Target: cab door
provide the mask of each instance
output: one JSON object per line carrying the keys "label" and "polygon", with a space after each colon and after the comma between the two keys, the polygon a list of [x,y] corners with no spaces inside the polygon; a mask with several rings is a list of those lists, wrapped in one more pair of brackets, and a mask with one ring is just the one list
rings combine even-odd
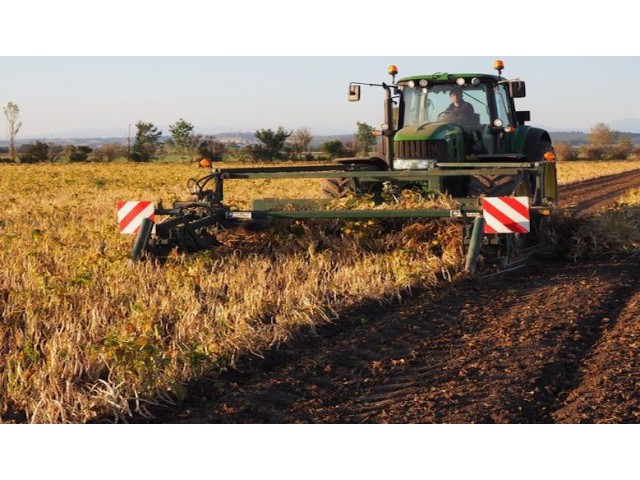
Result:
{"label": "cab door", "polygon": [[511,106],[508,90],[504,84],[499,84],[494,87],[495,117],[492,122],[492,126],[498,127],[494,129],[494,141],[495,153],[510,153],[510,132],[513,131],[516,124],[512,116]]}

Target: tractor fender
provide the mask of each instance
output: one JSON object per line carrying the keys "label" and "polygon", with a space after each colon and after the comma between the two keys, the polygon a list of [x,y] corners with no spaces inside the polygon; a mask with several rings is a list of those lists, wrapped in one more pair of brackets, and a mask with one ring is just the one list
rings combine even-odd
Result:
{"label": "tractor fender", "polygon": [[540,147],[541,143],[551,146],[552,142],[549,133],[545,130],[539,128],[527,126],[519,126],[514,134],[512,138],[512,152],[525,155],[529,161],[541,161],[543,158],[535,158],[541,155]]}
{"label": "tractor fender", "polygon": [[337,158],[332,161],[343,165],[353,164],[362,165],[371,165],[376,170],[389,170],[389,166],[382,158],[375,156],[369,157],[353,157]]}

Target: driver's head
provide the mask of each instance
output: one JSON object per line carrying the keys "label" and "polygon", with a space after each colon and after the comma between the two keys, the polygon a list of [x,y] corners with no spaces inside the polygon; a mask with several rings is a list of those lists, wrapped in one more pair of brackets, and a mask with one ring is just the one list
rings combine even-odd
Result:
{"label": "driver's head", "polygon": [[450,96],[452,100],[452,101],[457,102],[461,100],[462,98],[462,90],[459,88],[453,88],[450,92]]}

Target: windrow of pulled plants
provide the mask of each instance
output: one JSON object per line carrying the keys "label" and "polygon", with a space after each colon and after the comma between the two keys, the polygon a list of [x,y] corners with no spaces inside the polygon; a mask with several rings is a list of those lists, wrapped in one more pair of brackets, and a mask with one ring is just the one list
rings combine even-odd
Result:
{"label": "windrow of pulled plants", "polygon": [[[343,310],[364,304],[389,302],[455,277],[461,266],[460,226],[450,221],[301,221],[275,222],[255,232],[249,229],[226,232],[222,247],[192,255],[172,253],[165,262],[146,261],[133,265],[129,262],[132,238],[118,234],[115,219],[116,200],[166,197],[178,199],[185,196],[174,186],[189,175],[184,165],[113,165],[41,165],[2,168],[0,191],[8,206],[0,216],[0,349],[0,417],[4,422],[79,423],[105,418],[124,420],[145,412],[155,403],[178,401],[185,395],[185,384],[204,375],[214,375],[244,355],[258,354],[287,341],[298,332],[335,319]],[[276,197],[281,188],[264,183],[229,185],[228,197],[245,199],[253,195]],[[412,193],[396,199],[388,208],[406,208],[435,201]],[[288,188],[301,199],[316,185],[312,182]],[[360,208],[370,208],[365,198]]]}

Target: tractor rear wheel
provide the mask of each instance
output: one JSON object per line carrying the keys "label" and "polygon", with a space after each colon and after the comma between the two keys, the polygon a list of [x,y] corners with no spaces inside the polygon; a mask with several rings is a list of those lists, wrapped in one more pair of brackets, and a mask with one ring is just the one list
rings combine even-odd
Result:
{"label": "tractor rear wheel", "polygon": [[[495,176],[485,175],[479,175],[471,178],[468,189],[470,197],[476,197],[485,196],[489,197],[504,196],[509,196],[513,194],[520,196],[524,196],[528,195],[522,191],[530,192],[532,189],[531,180],[528,176],[520,175],[499,175]],[[543,161],[545,152],[553,151],[552,145],[548,140],[544,139],[539,141],[531,156],[530,161],[535,162]]]}
{"label": "tractor rear wheel", "polygon": [[545,139],[540,141],[537,146],[533,153],[533,157],[532,161],[539,162],[544,160],[544,154],[548,152],[553,152],[554,150],[551,142]]}
{"label": "tractor rear wheel", "polygon": [[495,176],[483,175],[472,176],[470,180],[468,189],[470,197],[478,197],[485,196],[490,197],[509,196],[514,193],[517,185],[516,178],[512,175],[499,175]]}

